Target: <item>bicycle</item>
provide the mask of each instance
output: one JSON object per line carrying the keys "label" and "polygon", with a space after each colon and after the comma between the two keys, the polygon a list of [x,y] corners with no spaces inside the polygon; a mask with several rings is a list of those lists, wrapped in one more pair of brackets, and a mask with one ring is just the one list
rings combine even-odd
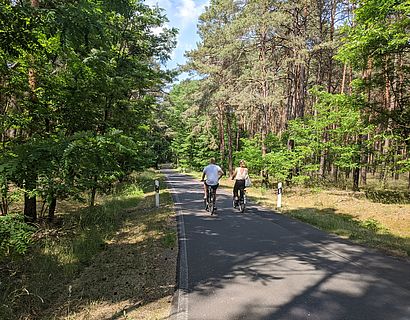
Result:
{"label": "bicycle", "polygon": [[234,201],[233,199],[234,207],[237,208],[241,213],[245,212],[247,201],[246,193],[246,189],[245,188],[241,189],[243,188],[239,189],[239,199],[237,204],[234,198]]}
{"label": "bicycle", "polygon": [[205,210],[211,213],[211,215],[213,215],[215,211],[216,191],[216,189],[209,185],[207,187],[208,189],[207,196],[204,202],[205,202]]}

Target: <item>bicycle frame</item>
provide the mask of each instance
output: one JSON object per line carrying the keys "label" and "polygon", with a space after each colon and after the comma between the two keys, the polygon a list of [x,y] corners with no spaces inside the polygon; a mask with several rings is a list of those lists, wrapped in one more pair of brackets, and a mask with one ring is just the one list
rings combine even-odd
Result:
{"label": "bicycle frame", "polygon": [[246,194],[246,189],[241,189],[240,192],[239,205],[239,209],[241,213],[242,211],[242,214],[245,210],[247,201]]}
{"label": "bicycle frame", "polygon": [[[246,192],[246,188],[245,188],[237,190],[239,191],[239,197],[237,205],[238,210],[243,213],[245,210],[247,201]],[[234,207],[235,205],[235,199],[234,201]]]}
{"label": "bicycle frame", "polygon": [[209,185],[207,187],[207,191],[206,206],[206,210],[210,212],[212,214],[214,214],[215,210],[215,206],[216,190]]}

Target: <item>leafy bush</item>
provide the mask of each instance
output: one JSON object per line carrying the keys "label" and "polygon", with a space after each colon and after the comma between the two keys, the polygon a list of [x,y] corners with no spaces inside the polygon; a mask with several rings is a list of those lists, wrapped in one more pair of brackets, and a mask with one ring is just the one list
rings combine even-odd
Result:
{"label": "leafy bush", "polygon": [[17,254],[22,254],[26,253],[29,245],[31,241],[31,237],[35,229],[34,227],[29,225],[24,222],[24,216],[17,214],[11,214],[4,216],[0,216],[0,258],[6,256]]}
{"label": "leafy bush", "polygon": [[260,149],[260,143],[261,145],[260,137],[258,135],[251,139],[245,138],[241,138],[242,147],[241,151],[236,152],[235,157],[237,159],[243,159],[247,162],[247,166],[248,166],[252,173],[259,173],[264,167],[264,163]]}

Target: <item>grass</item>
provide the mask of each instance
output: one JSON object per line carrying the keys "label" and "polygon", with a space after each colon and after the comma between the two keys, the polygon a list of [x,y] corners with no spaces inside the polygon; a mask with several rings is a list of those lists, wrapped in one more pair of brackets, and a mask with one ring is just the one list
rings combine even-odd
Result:
{"label": "grass", "polygon": [[[374,190],[378,197],[367,197],[366,192],[357,193],[333,188],[329,186],[314,186],[310,188],[297,187],[291,188],[284,187],[282,198],[282,204],[281,213],[310,224],[327,232],[349,239],[353,242],[372,247],[394,256],[410,257],[410,205],[405,199],[410,195],[405,189],[407,185],[397,186],[397,190],[377,189],[376,181],[372,181],[367,190]],[[253,202],[276,210],[276,190],[260,187],[257,178],[252,179],[254,186],[248,189],[247,193]],[[232,189],[234,182],[227,178],[223,178],[219,181],[221,186]],[[197,172],[188,172],[195,178],[200,179],[201,174]]]}
{"label": "grass", "polygon": [[[139,314],[145,314],[147,318],[159,318],[168,314],[175,281],[176,255],[176,229],[171,197],[164,187],[163,178],[154,172],[150,171],[135,176],[129,181],[118,187],[114,195],[100,197],[97,205],[93,208],[86,208],[78,203],[70,202],[59,204],[56,226],[43,225],[35,235],[35,242],[29,254],[16,260],[4,261],[0,266],[0,319],[72,319],[99,318],[99,313],[103,312],[105,318],[109,313],[119,319],[140,319]],[[153,179],[161,179],[161,208],[154,207]]]}

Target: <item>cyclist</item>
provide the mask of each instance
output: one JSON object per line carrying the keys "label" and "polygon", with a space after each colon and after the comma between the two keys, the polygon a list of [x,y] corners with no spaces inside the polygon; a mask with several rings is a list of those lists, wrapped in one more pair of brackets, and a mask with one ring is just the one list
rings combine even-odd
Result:
{"label": "cyclist", "polygon": [[240,160],[239,163],[239,167],[235,168],[235,170],[232,176],[232,180],[235,180],[234,189],[233,187],[234,204],[234,208],[238,207],[239,203],[238,191],[241,190],[241,194],[242,194],[244,189],[245,189],[245,181],[248,177],[248,170],[246,166],[246,164],[244,160]]}
{"label": "cyclist", "polygon": [[[208,190],[207,186],[211,186],[215,191],[215,199],[216,197],[216,191],[219,185],[219,180],[224,173],[224,172],[221,168],[221,167],[215,164],[215,158],[210,158],[209,163],[203,170],[202,178],[201,181],[204,182],[204,199],[207,199],[207,194]],[[206,179],[205,181],[205,177],[206,175]]]}

